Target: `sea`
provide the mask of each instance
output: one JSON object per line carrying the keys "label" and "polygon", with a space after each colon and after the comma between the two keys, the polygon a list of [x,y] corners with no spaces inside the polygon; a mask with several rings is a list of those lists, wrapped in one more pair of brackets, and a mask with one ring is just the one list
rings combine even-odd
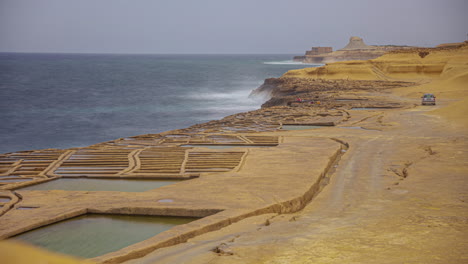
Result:
{"label": "sea", "polygon": [[293,54],[269,55],[155,55],[101,54],[0,53],[0,153],[49,148],[59,148],[82,147],[119,138],[151,133],[158,133],[222,118],[232,114],[258,109],[267,98],[249,98],[250,92],[261,85],[266,78],[278,77],[289,70],[319,65],[297,63],[292,61]]}

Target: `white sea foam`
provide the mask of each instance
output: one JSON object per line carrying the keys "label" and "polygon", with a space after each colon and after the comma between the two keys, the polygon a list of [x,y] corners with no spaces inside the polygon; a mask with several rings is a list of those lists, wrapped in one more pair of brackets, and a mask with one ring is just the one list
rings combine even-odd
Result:
{"label": "white sea foam", "polygon": [[253,105],[260,106],[267,98],[263,96],[250,96],[252,90],[256,87],[260,86],[260,83],[255,85],[250,85],[254,88],[246,89],[246,88],[237,89],[230,91],[218,91],[208,90],[196,92],[192,92],[186,95],[185,96],[192,100],[200,101],[204,101],[210,104],[216,103],[216,105],[220,104],[225,105]]}
{"label": "white sea foam", "polygon": [[261,104],[264,103],[265,99],[260,97],[249,97],[251,90],[245,89],[240,89],[240,90],[221,92],[211,92],[207,91],[194,93],[190,93],[188,96],[190,99],[198,102],[193,105],[193,111],[200,111],[205,112],[205,115],[209,115],[216,119],[235,113],[254,110],[260,108]]}
{"label": "white sea foam", "polygon": [[267,62],[263,62],[264,64],[273,65],[308,65],[318,67],[322,66],[325,64],[309,63],[305,63],[291,60],[287,60],[285,61],[277,61]]}
{"label": "white sea foam", "polygon": [[217,105],[219,106],[211,105],[213,106],[209,106],[195,109],[196,111],[203,112],[211,113],[214,115],[220,115],[220,118],[226,116],[226,113],[232,114],[244,112],[259,109],[259,107],[251,105]]}
{"label": "white sea foam", "polygon": [[229,99],[234,100],[241,100],[248,97],[250,91],[246,90],[236,90],[238,91],[224,92],[195,92],[188,94],[188,97],[192,99],[199,100],[225,100]]}

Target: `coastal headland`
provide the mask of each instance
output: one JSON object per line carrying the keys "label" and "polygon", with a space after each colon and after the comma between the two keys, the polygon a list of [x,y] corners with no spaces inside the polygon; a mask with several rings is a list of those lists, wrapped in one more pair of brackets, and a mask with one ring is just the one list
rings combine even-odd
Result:
{"label": "coastal headland", "polygon": [[377,58],[392,50],[413,49],[417,47],[394,45],[369,45],[365,44],[363,39],[354,35],[353,37],[350,37],[349,43],[341,49],[334,52],[332,47],[312,47],[312,49],[306,52],[304,56],[295,56],[293,60],[306,63],[328,63],[341,61],[358,60],[368,60]]}
{"label": "coastal headland", "polygon": [[[262,94],[270,98],[260,109],[174,131],[118,139],[83,148],[39,150],[4,154],[0,156],[0,172],[2,205],[0,215],[0,250],[0,261],[26,263],[47,259],[54,263],[79,263],[84,261],[49,253],[11,242],[8,238],[27,231],[85,214],[157,215],[195,217],[200,219],[176,227],[143,241],[87,261],[101,263],[467,263],[468,197],[468,118],[468,42],[435,48],[417,48],[391,51],[373,60],[336,62],[320,67],[289,71],[279,78],[266,79],[263,85],[252,92],[252,96]],[[60,179],[78,177],[108,179],[161,179],[184,180],[177,183],[142,192],[42,190],[27,190],[22,188]],[[437,98],[436,106],[422,106],[420,100],[423,93],[434,93]]]}

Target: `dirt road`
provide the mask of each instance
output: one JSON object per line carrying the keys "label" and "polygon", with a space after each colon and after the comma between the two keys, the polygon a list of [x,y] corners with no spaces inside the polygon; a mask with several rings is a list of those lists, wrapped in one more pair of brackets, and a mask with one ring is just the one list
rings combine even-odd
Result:
{"label": "dirt road", "polygon": [[[298,136],[304,135],[339,139],[348,143],[350,147],[339,163],[328,184],[314,200],[300,212],[294,214],[264,215],[246,219],[221,230],[202,235],[179,245],[158,250],[142,259],[133,260],[128,263],[434,263],[467,263],[468,231],[468,193],[467,187],[468,163],[468,147],[466,130],[435,116],[425,115],[431,108],[419,106],[411,109],[401,110],[368,111],[359,113],[373,117],[353,124],[353,128],[329,128],[291,132]],[[379,130],[358,129],[359,126],[378,128]]]}

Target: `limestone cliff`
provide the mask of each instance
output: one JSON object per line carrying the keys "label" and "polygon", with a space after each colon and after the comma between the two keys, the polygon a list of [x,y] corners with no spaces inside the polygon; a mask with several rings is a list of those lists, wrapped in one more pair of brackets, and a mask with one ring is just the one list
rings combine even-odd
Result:
{"label": "limestone cliff", "polygon": [[283,77],[307,78],[365,80],[391,80],[395,78],[413,80],[428,79],[448,74],[457,68],[448,66],[454,63],[461,63],[466,60],[465,54],[468,52],[468,41],[463,44],[458,46],[454,46],[434,48],[409,48],[390,51],[378,58],[369,60],[360,61],[356,60],[331,63],[321,67],[309,68],[288,71]]}
{"label": "limestone cliff", "polygon": [[[427,92],[443,91],[443,81],[465,85],[463,81],[467,79],[468,61],[468,41],[460,45],[450,45],[437,48],[416,48],[391,51],[376,59],[361,61],[356,60],[331,63],[321,67],[307,68],[289,71],[279,78],[268,78],[263,85],[253,91],[253,94],[264,94],[272,98],[263,106],[284,105],[298,97],[308,100],[316,100],[318,93],[325,95],[324,91],[354,90],[363,89],[382,89],[413,86],[417,84],[426,84],[437,80],[436,85],[427,88]],[[358,47],[362,44],[352,44],[349,48]],[[324,101],[323,95],[319,100]]]}

